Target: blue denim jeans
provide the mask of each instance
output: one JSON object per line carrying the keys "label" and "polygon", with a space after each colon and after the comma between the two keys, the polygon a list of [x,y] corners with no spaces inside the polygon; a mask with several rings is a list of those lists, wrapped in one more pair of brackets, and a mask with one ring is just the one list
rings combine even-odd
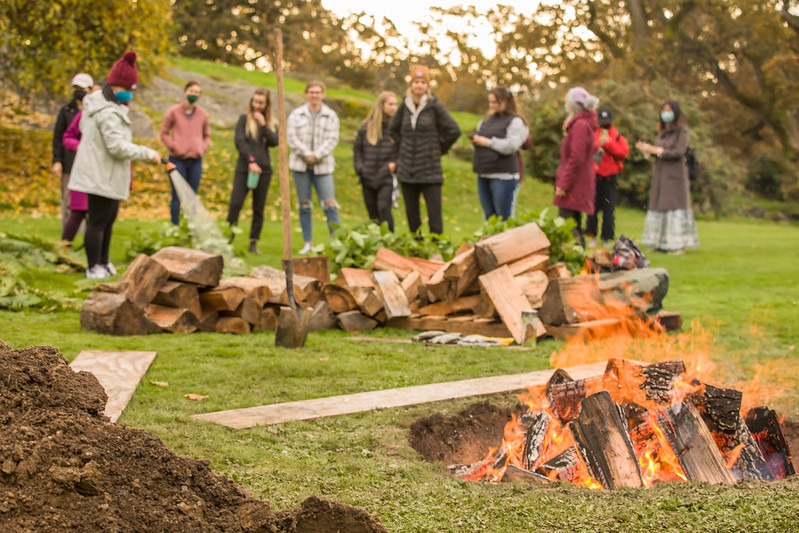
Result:
{"label": "blue denim jeans", "polygon": [[[184,178],[191,187],[194,192],[198,191],[202,175],[202,158],[192,159],[180,159],[170,156],[169,161],[176,165],[178,171]],[[180,201],[175,190],[174,185],[172,185],[172,197],[170,205],[170,210],[171,220],[174,225],[179,225],[180,221],[179,217],[180,213]]]}
{"label": "blue denim jeans", "polygon": [[312,171],[292,171],[299,204],[299,216],[304,242],[313,242],[312,219],[312,185],[316,190],[320,204],[326,216],[329,233],[333,233],[333,224],[340,225],[340,220],[335,199],[333,179],[332,174],[317,175]]}
{"label": "blue denim jeans", "polygon": [[484,220],[489,219],[492,215],[496,215],[503,219],[512,217],[516,190],[518,184],[518,180],[512,179],[507,180],[503,179],[491,179],[478,176],[478,194],[480,202],[484,212]]}

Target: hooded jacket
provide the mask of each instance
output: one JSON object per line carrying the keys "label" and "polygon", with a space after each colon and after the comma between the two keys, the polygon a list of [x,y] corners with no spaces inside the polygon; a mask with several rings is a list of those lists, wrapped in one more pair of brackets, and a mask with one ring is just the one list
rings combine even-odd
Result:
{"label": "hooded jacket", "polygon": [[158,155],[156,151],[150,148],[132,143],[132,129],[127,106],[107,100],[101,90],[84,97],[82,117],[80,123],[81,136],[70,177],[68,189],[118,200],[128,200],[131,182],[131,160],[151,160]]}
{"label": "hooded jacket", "polygon": [[[629,147],[626,138],[619,133],[612,124],[606,131],[602,128],[595,131],[595,150],[602,148],[605,152],[599,162],[594,165],[595,171],[597,178],[609,177],[619,174],[624,167],[623,162],[628,155],[629,151]],[[599,141],[603,130],[608,132],[608,140],[600,148]]]}
{"label": "hooded jacket", "polygon": [[563,208],[590,214],[595,213],[594,204],[596,187],[593,155],[595,139],[594,133],[598,127],[596,111],[584,110],[574,116],[566,126],[566,135],[561,147],[560,162],[557,172],[555,186],[566,191],[566,197],[554,197],[553,204]]}
{"label": "hooded jacket", "polygon": [[355,171],[360,178],[363,186],[369,189],[378,189],[384,186],[392,186],[393,180],[389,167],[389,163],[397,161],[398,149],[397,144],[391,139],[388,128],[389,120],[384,120],[382,124],[382,136],[376,145],[372,145],[366,140],[368,124],[363,123],[358,130],[353,147],[353,162]]}

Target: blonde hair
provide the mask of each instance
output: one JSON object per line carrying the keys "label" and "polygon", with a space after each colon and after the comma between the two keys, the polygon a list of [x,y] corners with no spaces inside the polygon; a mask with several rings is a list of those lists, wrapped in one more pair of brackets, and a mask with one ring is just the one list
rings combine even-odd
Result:
{"label": "blonde hair", "polygon": [[263,113],[268,128],[274,131],[274,119],[272,111],[272,107],[270,94],[267,89],[259,88],[254,93],[249,104],[246,122],[246,133],[253,139],[258,139],[258,123],[254,117],[253,100],[255,95],[264,95],[266,99],[266,107]]}
{"label": "blonde hair", "polygon": [[384,115],[383,108],[387,100],[391,97],[397,98],[392,91],[384,91],[379,94],[375,103],[363,123],[367,125],[366,139],[368,143],[374,146],[382,139],[383,131],[383,123]]}

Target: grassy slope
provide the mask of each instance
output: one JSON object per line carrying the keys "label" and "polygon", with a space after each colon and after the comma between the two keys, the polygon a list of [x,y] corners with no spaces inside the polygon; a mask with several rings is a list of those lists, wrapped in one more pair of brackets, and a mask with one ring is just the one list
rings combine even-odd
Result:
{"label": "grassy slope", "polygon": [[[70,360],[82,349],[157,350],[158,356],[121,420],[157,434],[177,453],[210,460],[216,471],[229,475],[278,508],[293,506],[311,494],[319,494],[364,507],[380,516],[389,531],[552,531],[614,530],[793,531],[799,514],[799,480],[764,485],[749,483],[730,488],[680,484],[643,491],[591,492],[572,487],[535,487],[465,483],[451,477],[443,465],[423,463],[407,443],[408,428],[416,419],[436,413],[452,414],[477,400],[467,399],[236,431],[188,419],[194,413],[442,381],[529,371],[548,367],[548,355],[563,344],[549,340],[529,351],[446,348],[351,342],[343,332],[312,333],[306,349],[294,351],[273,348],[274,334],[265,332],[243,337],[206,334],[113,338],[79,331],[78,313],[4,313],[0,311],[0,338],[13,347],[55,344]],[[718,383],[751,379],[757,365],[777,364],[781,374],[766,377],[765,385],[780,390],[772,404],[793,418],[799,417],[796,389],[799,373],[794,347],[799,329],[799,272],[795,265],[799,229],[793,226],[735,221],[700,221],[701,248],[682,257],[652,255],[653,265],[667,267],[672,277],[666,308],[681,311],[687,322],[695,318],[713,326],[718,339],[710,356],[720,365]],[[444,210],[447,231],[456,236],[471,234],[481,223],[473,175],[467,162],[447,158]],[[345,224],[356,223],[365,217],[347,146],[338,148],[337,190]],[[279,262],[281,240],[276,205],[270,204],[261,247],[265,255],[245,257],[250,265]],[[58,237],[57,220],[6,215],[0,218],[0,229]],[[117,225],[111,257],[120,262],[128,240],[138,229],[157,230],[161,221],[121,219]],[[521,208],[542,208],[551,201],[551,188],[527,179],[519,199]],[[640,212],[621,209],[617,230],[633,237],[640,236],[644,217]],[[28,281],[55,288],[71,287],[81,276],[30,274]],[[378,329],[374,335],[403,339],[405,332]],[[201,404],[184,399],[187,392],[211,396]],[[215,149],[222,149],[230,135],[216,131]],[[493,403],[510,404],[516,400],[512,395],[490,398]],[[206,176],[207,180],[227,181],[227,170]],[[169,388],[153,386],[148,381],[168,381]],[[324,224],[317,209],[315,227],[320,231]],[[270,198],[278,197],[275,184]]]}

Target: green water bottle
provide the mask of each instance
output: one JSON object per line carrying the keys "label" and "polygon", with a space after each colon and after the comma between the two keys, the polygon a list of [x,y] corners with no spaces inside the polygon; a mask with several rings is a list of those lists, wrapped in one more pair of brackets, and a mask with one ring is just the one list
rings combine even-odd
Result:
{"label": "green water bottle", "polygon": [[260,177],[260,173],[256,172],[248,172],[247,181],[247,186],[249,189],[253,189],[257,188],[259,181]]}

